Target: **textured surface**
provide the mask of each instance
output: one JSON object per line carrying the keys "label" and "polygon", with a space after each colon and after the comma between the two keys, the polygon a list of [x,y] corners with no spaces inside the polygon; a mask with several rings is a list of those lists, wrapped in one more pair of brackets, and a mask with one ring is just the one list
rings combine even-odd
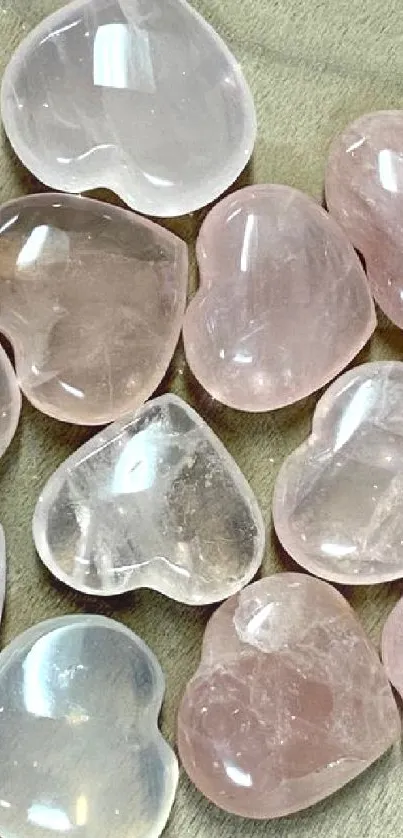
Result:
{"label": "textured surface", "polygon": [[256,130],[254,103],[237,61],[215,33],[185,0],[77,0],[46,20],[24,42],[7,69],[2,85],[2,118],[13,147],[25,165],[50,188],[78,193],[99,186],[109,187],[137,211],[163,216],[178,215],[200,208],[225,190],[241,172],[252,152]]}
{"label": "textured surface", "polygon": [[18,379],[23,392],[38,409],[61,420],[79,424],[100,425],[118,418],[141,405],[161,381],[170,362],[180,334],[188,284],[188,257],[186,245],[179,238],[139,215],[90,199],[51,193],[37,195],[11,202],[0,208],[0,331],[7,335],[14,348]]}
{"label": "textured surface", "polygon": [[329,580],[347,584],[371,584],[403,578],[403,520],[402,516],[403,456],[403,362],[381,362],[362,365],[343,374],[328,389],[317,405],[309,438],[284,461],[274,488],[273,519],[278,537],[289,554],[307,570]]}
{"label": "textured surface", "polygon": [[206,218],[197,241],[197,254],[200,276],[200,289],[187,310],[183,330],[186,358],[194,374],[210,395],[229,406],[250,411],[262,411],[279,408],[305,397],[329,381],[345,367],[365,345],[376,325],[374,306],[363,270],[358,258],[347,239],[324,210],[304,194],[287,186],[260,185],[239,191],[220,202]]}
{"label": "textured surface", "polygon": [[0,700],[1,708],[0,743],[3,756],[0,768],[1,801],[0,810],[0,827],[3,838],[47,838],[65,833],[84,834],[90,838],[108,838],[115,833],[143,838],[158,838],[168,818],[177,786],[178,770],[176,757],[157,729],[157,721],[164,694],[164,678],[158,661],[140,638],[116,622],[96,615],[62,617],[41,623],[17,638],[0,654]]}
{"label": "textured surface", "polygon": [[[196,0],[195,4],[241,58],[256,99],[259,129],[254,159],[238,186],[251,182],[286,182],[321,198],[325,163],[331,138],[364,111],[401,107],[403,86],[403,18],[398,0],[340,0],[332,5],[326,0],[290,0],[286,4],[273,0]],[[7,536],[8,568],[8,598],[2,625],[2,644],[38,620],[69,612],[95,609],[125,622],[144,638],[158,657],[168,680],[163,712],[163,730],[173,744],[175,735],[175,712],[186,684],[198,666],[203,633],[211,608],[196,609],[178,605],[156,593],[141,591],[113,599],[90,599],[56,583],[37,558],[31,535],[32,514],[39,492],[56,467],[90,435],[88,430],[68,427],[46,418],[24,402],[23,414],[14,441],[0,462],[0,518]],[[304,813],[274,823],[242,822],[209,805],[182,774],[179,791],[164,838],[211,838],[212,834],[225,838],[350,838],[395,838],[403,832],[402,779],[403,764],[399,747],[334,796]],[[244,415],[216,404],[200,391],[186,368],[180,349],[163,386],[184,395],[209,423],[234,456],[253,487],[269,526],[272,488],[281,460],[308,436],[316,397],[271,414]],[[382,623],[402,592],[400,583],[344,590],[378,645]],[[39,187],[15,161],[4,138],[0,138],[0,196],[3,201]],[[379,326],[360,358],[403,358],[403,333],[381,317]],[[16,15],[9,13],[0,20],[0,62],[4,65],[22,33]],[[9,9],[25,7],[32,23],[56,7],[58,0],[6,0]],[[203,213],[170,222],[168,227],[193,245]],[[274,539],[268,539],[264,572],[290,568]]]}
{"label": "textured surface", "polygon": [[148,402],[132,419],[110,425],[83,446],[60,467],[44,487],[34,513],[33,532],[39,554],[55,576],[78,590],[106,595],[147,587],[159,591],[180,602],[197,605],[220,601],[233,594],[253,578],[262,560],[265,543],[265,528],[256,500],[235,463],[203,420],[182,400],[170,393]]}
{"label": "textured surface", "polygon": [[401,729],[399,713],[379,657],[347,602],[332,586],[305,574],[279,574],[257,581],[224,603],[215,613],[206,629],[200,666],[186,688],[179,712],[178,733],[179,754],[188,774],[205,795],[222,808],[246,817],[275,818],[306,808],[332,793],[362,772],[400,737]]}

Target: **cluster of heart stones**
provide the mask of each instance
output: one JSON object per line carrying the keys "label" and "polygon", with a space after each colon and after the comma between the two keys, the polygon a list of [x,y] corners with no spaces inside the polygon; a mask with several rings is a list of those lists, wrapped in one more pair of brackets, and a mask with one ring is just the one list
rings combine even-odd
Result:
{"label": "cluster of heart stones", "polygon": [[[146,217],[75,194],[100,185],[112,188],[131,208],[153,216],[176,216],[199,208],[219,197],[233,182],[251,155],[257,129],[253,100],[239,65],[216,33],[185,3],[157,4],[149,20],[133,26],[138,10],[134,0],[92,0],[63,8],[39,25],[18,48],[3,77],[1,104],[4,127],[20,160],[54,192],[23,197],[0,207],[0,328],[14,347],[16,372],[0,346],[0,456],[7,449],[18,426],[22,391],[36,408],[60,421],[106,427],[57,468],[40,493],[33,518],[33,536],[40,559],[57,579],[83,593],[106,597],[146,587],[190,606],[222,602],[207,624],[199,667],[187,686],[179,709],[177,745],[182,765],[200,791],[220,808],[244,817],[272,819],[309,807],[348,783],[401,738],[400,716],[390,684],[403,696],[403,599],[388,617],[382,636],[382,662],[345,598],[327,583],[373,584],[402,578],[403,362],[366,363],[340,375],[372,335],[377,323],[373,298],[394,323],[403,328],[403,275],[400,256],[403,207],[403,111],[362,116],[332,143],[326,171],[327,212],[311,198],[286,185],[254,185],[228,195],[208,213],[196,241],[200,286],[187,308],[188,254],[185,242]],[[137,838],[157,838],[166,827],[178,784],[178,759],[157,728],[165,681],[158,661],[142,640],[121,624],[97,615],[52,618],[17,637],[0,655],[1,831],[3,838],[22,838],[82,828],[97,838],[134,831]],[[150,399],[169,365],[182,330],[188,366],[209,396],[230,407],[256,413],[279,408],[311,394],[339,376],[318,401],[309,438],[282,463],[274,488],[273,524],[285,549],[308,573],[280,573],[253,582],[265,553],[265,524],[256,498],[232,457],[198,413],[172,393]],[[130,95],[138,83],[153,103],[151,123],[138,96],[133,104],[137,129],[134,139],[132,106],[121,107],[121,89]],[[123,74],[105,60],[111,37],[131,59]],[[5,602],[6,544],[0,526],[0,608]],[[209,58],[210,75],[196,78],[189,68],[196,54]],[[136,38],[147,36],[150,66],[136,63]],[[77,57],[92,69],[83,84],[75,84]],[[163,77],[151,56],[164,50]],[[168,37],[158,41],[158,31],[175,32],[175,51]],[[174,106],[177,96],[193,111]]]}

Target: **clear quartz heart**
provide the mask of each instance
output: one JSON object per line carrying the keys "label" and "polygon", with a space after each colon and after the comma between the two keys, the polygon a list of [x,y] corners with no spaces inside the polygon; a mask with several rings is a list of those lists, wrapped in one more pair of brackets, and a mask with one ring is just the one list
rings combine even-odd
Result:
{"label": "clear quartz heart", "polygon": [[[98,425],[112,421],[141,405],[159,384],[169,365],[179,337],[185,306],[188,275],[187,247],[181,240],[165,229],[131,212],[91,199],[59,194],[43,194],[23,197],[0,207],[0,330],[7,335],[14,347],[19,385],[31,403],[46,414],[75,424]],[[0,365],[10,387],[14,386],[9,364],[3,359]]]}
{"label": "clear quartz heart", "polygon": [[104,186],[116,192],[129,206],[148,215],[175,216],[190,212],[217,198],[239,175],[252,153],[257,128],[252,97],[238,63],[217,34],[185,0],[84,0],[70,3],[41,23],[20,46],[5,71],[2,88],[2,119],[13,148],[26,167],[43,182],[54,189],[76,193]]}
{"label": "clear quartz heart", "polygon": [[110,595],[144,587],[155,589],[176,600],[195,605],[219,601],[236,592],[254,576],[262,560],[265,540],[264,523],[255,497],[231,456],[199,415],[178,397],[169,394],[149,402],[131,418],[111,425],[83,446],[63,463],[46,484],[38,501],[33,520],[34,540],[41,559],[55,576],[73,588],[92,594]]}
{"label": "clear quartz heart", "polygon": [[138,838],[158,838],[166,824],[176,792],[178,770],[175,755],[158,730],[157,723],[164,691],[164,678],[157,660],[141,639],[121,624],[97,615],[82,615],[53,619],[33,627],[15,639],[0,655],[0,744],[2,755],[0,767],[0,830],[3,838],[42,838],[64,834],[81,834],[91,838],[108,838],[112,835],[134,835]]}

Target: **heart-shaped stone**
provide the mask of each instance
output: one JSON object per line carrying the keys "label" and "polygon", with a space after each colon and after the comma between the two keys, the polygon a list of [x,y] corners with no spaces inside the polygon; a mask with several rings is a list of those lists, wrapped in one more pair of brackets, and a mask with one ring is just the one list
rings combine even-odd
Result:
{"label": "heart-shaped stone", "polygon": [[185,769],[196,786],[219,807],[244,817],[275,818],[305,808],[334,792],[362,772],[400,737],[400,718],[386,675],[375,651],[347,601],[330,585],[305,575],[289,573],[265,578],[251,585],[218,608],[207,626],[200,667],[188,685],[179,711],[178,734],[179,753]]}
{"label": "heart-shaped stone", "polygon": [[379,305],[395,324],[403,329],[403,275],[401,255],[403,247],[402,219],[403,215],[403,111],[374,112],[361,117],[346,128],[344,132],[334,140],[329,155],[326,174],[326,197],[329,210],[343,228],[353,244],[361,253],[365,260],[368,278],[374,296]]}
{"label": "heart-shaped stone", "polygon": [[186,245],[179,238],[150,221],[125,210],[101,202],[74,196],[42,194],[22,198],[0,207],[0,330],[8,336],[14,346],[18,381],[27,398],[41,411],[64,421],[91,425],[104,424],[132,411],[147,399],[160,382],[171,360],[180,333],[186,300],[188,265]]}
{"label": "heart-shaped stone", "polygon": [[[21,409],[21,395],[15,373],[6,353],[0,345],[0,457],[6,451],[13,438],[18,425]],[[1,262],[0,260],[0,301],[1,301]],[[0,241],[0,258],[1,260],[1,239]],[[0,303],[0,320],[1,318],[1,302]]]}
{"label": "heart-shaped stone", "polygon": [[301,399],[328,382],[347,365],[368,340],[376,325],[374,308],[363,269],[347,238],[325,211],[313,200],[299,191],[280,185],[261,185],[249,187],[229,196],[213,208],[203,225],[197,243],[197,254],[200,271],[200,289],[190,304],[185,317],[183,333],[187,360],[197,379],[214,398],[232,407],[249,411],[264,411],[277,408]]}
{"label": "heart-shaped stone", "polygon": [[276,532],[285,549],[297,562],[312,573],[332,581],[348,584],[369,584],[403,578],[403,394],[403,362],[377,362],[362,365],[347,372],[336,381],[319,401],[314,416],[311,436],[284,461],[274,488],[273,516]]}
{"label": "heart-shaped stone", "polygon": [[26,167],[45,184],[57,190],[78,193],[101,186],[111,188],[131,207],[148,215],[175,216],[191,212],[217,198],[238,177],[252,153],[256,132],[256,119],[252,97],[237,60],[207,22],[183,0],[76,0],[47,18],[21,43],[8,66],[3,77],[1,104],[3,122],[13,148]]}
{"label": "heart-shaped stone", "polygon": [[0,831],[3,838],[33,837],[80,833],[88,838],[108,838],[112,835],[134,835],[138,838],[157,838],[164,828],[172,806],[177,785],[178,771],[175,755],[158,731],[157,722],[164,691],[164,678],[157,660],[141,639],[123,625],[100,616],[82,615],[49,620],[30,629],[13,641],[0,655],[0,744],[2,756],[0,767]]}
{"label": "heart-shaped stone", "polygon": [[401,598],[391,612],[385,623],[382,634],[382,658],[385,669],[389,679],[402,698],[403,698],[403,598]]}
{"label": "heart-shaped stone", "polygon": [[254,576],[262,560],[265,540],[265,529],[260,511],[252,491],[231,456],[200,416],[178,397],[168,394],[149,402],[131,418],[109,426],[70,456],[51,477],[41,494],[34,514],[33,527],[34,540],[41,559],[55,576],[70,586],[87,593],[109,595],[145,587],[151,588],[184,603],[197,605],[219,601],[236,592]]}

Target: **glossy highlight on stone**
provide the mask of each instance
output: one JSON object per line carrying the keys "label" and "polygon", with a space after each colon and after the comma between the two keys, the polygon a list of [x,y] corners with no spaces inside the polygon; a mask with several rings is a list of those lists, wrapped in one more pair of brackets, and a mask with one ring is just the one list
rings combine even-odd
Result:
{"label": "glossy highlight on stone", "polygon": [[403,578],[403,362],[370,362],[350,370],[334,382],[317,404],[310,437],[285,460],[279,472],[274,488],[273,519],[277,534],[286,551],[303,567],[312,573],[329,580],[347,584],[371,584]]}
{"label": "glossy highlight on stone", "polygon": [[280,817],[305,808],[328,796],[358,775],[383,754],[400,736],[400,718],[387,678],[374,648],[344,597],[328,584],[303,574],[287,573],[265,578],[251,585],[219,607],[207,625],[200,667],[188,685],[179,711],[178,730],[179,754],[186,771],[200,791],[222,809],[246,817],[265,819]]}
{"label": "glossy highlight on stone", "polygon": [[157,660],[141,639],[121,624],[97,615],[59,617],[36,625],[15,639],[0,655],[0,744],[2,755],[0,770],[1,803],[0,810],[0,830],[3,838],[48,836],[75,833],[91,838],[108,838],[112,835],[134,835],[138,838],[159,838],[168,818],[177,788],[178,768],[175,756],[156,726],[164,691],[164,678]]}
{"label": "glossy highlight on stone", "polygon": [[219,601],[231,595],[252,579],[261,564],[265,541],[265,528],[257,502],[248,484],[231,456],[200,416],[178,397],[168,394],[149,402],[132,417],[110,426],[81,447],[58,468],[45,486],[38,501],[33,520],[34,541],[42,561],[57,578],[79,591],[106,596],[146,587],[151,588],[183,603],[197,605]]}
{"label": "glossy highlight on stone", "polygon": [[388,677],[388,678],[403,699],[403,597],[398,602],[389,615],[386,621],[383,629],[381,646],[382,650],[382,661]]}
{"label": "glossy highlight on stone", "polygon": [[[5,351],[0,345],[0,456],[2,456],[12,441],[18,425],[21,409],[21,396],[14,370]],[[0,283],[1,281],[1,242],[0,244]],[[0,320],[1,318],[1,301],[0,303]],[[0,302],[1,300],[1,284],[0,286]]]}
{"label": "glossy highlight on stone", "polygon": [[402,219],[403,215],[403,111],[383,111],[364,115],[348,126],[342,134],[334,140],[330,150],[326,175],[326,197],[329,210],[343,228],[353,244],[364,257],[369,281],[374,296],[380,307],[394,323],[403,329],[403,273],[401,256],[403,245]]}
{"label": "glossy highlight on stone", "polygon": [[305,397],[329,381],[349,363],[369,339],[376,325],[374,308],[363,270],[353,249],[343,233],[324,210],[311,198],[287,186],[277,185],[259,185],[245,188],[231,195],[214,207],[203,224],[197,243],[197,255],[200,272],[200,287],[187,309],[183,330],[187,361],[194,375],[211,396],[231,407],[247,411],[265,411],[281,407]]}
{"label": "glossy highlight on stone", "polygon": [[111,189],[136,211],[155,216],[176,216],[191,212],[213,201],[232,184],[246,165],[253,150],[256,133],[256,119],[252,97],[239,65],[216,31],[184,0],[75,0],[44,20],[20,45],[4,73],[1,98],[2,121],[11,143],[24,165],[45,184],[57,190],[78,193],[102,186]]}
{"label": "glossy highlight on stone", "polygon": [[21,388],[33,405],[43,412],[60,420],[78,424],[99,425],[112,421],[134,410],[152,394],[166,372],[179,337],[185,307],[188,273],[187,249],[184,242],[158,225],[133,213],[95,200],[58,194],[44,194],[23,197],[0,207],[0,331],[7,335],[14,348],[18,380]]}

